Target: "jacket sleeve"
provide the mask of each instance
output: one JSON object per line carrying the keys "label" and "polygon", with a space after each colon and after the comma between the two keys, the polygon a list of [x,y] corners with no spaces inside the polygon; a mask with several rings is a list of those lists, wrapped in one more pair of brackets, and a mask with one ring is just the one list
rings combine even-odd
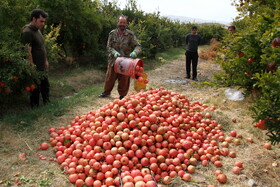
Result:
{"label": "jacket sleeve", "polygon": [[131,42],[134,47],[135,47],[133,51],[134,52],[138,55],[139,54],[140,54],[142,50],[142,46],[141,45],[137,39],[137,38],[134,34],[133,32],[132,35],[132,42]]}
{"label": "jacket sleeve", "polygon": [[114,38],[114,33],[111,31],[109,34],[108,40],[107,43],[107,50],[109,54],[109,56],[114,56],[115,53],[119,51],[115,51],[117,50],[113,48]]}
{"label": "jacket sleeve", "polygon": [[186,45],[188,45],[189,35],[187,35],[186,38]]}
{"label": "jacket sleeve", "polygon": [[141,53],[142,51],[142,47],[138,40],[137,39],[137,38],[133,32],[131,31],[128,32],[131,34],[131,43],[132,45],[130,46],[134,47],[133,53],[134,51],[137,55]]}

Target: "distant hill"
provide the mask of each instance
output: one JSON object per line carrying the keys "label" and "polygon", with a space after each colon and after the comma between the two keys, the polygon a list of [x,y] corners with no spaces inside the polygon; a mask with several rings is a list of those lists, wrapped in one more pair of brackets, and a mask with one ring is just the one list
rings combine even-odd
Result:
{"label": "distant hill", "polygon": [[177,21],[184,23],[190,23],[188,22],[193,23],[217,23],[225,25],[230,25],[230,23],[226,22],[217,21],[213,20],[205,20],[197,18],[187,17],[182,16],[168,15],[163,16],[166,17],[172,20]]}

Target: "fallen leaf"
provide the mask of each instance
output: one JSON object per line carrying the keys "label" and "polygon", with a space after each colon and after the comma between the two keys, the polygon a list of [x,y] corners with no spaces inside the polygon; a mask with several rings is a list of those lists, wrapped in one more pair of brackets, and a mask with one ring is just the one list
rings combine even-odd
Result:
{"label": "fallen leaf", "polygon": [[25,161],[26,159],[26,154],[24,153],[20,153],[19,156],[20,160],[21,160]]}
{"label": "fallen leaf", "polygon": [[48,158],[44,156],[40,156],[40,159],[44,160]]}
{"label": "fallen leaf", "polygon": [[16,173],[12,175],[14,177],[19,175],[21,173],[19,172]]}

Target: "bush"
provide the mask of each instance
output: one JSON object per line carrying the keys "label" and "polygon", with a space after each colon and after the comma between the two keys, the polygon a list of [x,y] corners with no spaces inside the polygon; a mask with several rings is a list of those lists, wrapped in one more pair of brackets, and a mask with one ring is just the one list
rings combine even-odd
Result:
{"label": "bush", "polygon": [[219,42],[216,38],[212,38],[210,42],[210,47],[206,49],[200,51],[199,53],[199,57],[205,60],[210,61],[214,60],[217,56],[217,51],[219,46]]}
{"label": "bush", "polygon": [[198,27],[198,31],[201,36],[201,44],[208,44],[210,43],[212,38],[214,38],[218,40],[216,41],[220,41],[226,33],[227,32],[223,25],[215,23],[206,23],[204,24],[203,24]]}
{"label": "bush", "polygon": [[234,23],[240,27],[240,30],[237,26],[237,33],[227,35],[222,42],[225,47],[219,50],[221,54],[217,59],[224,71],[221,73],[215,76],[217,81],[221,81],[224,85],[236,85],[244,88],[247,95],[252,94],[257,95],[253,99],[253,106],[250,108],[254,113],[253,117],[258,127],[261,123],[267,130],[267,134],[271,142],[276,143],[280,142],[279,134],[280,128],[280,121],[279,117],[280,111],[280,101],[279,97],[280,85],[279,81],[280,47],[280,5],[278,0],[265,1],[257,0],[247,2],[241,6],[237,4],[240,15],[244,17]]}
{"label": "bush", "polygon": [[254,103],[254,104],[251,108],[254,114],[253,116],[256,122],[260,121],[260,120],[264,122],[265,127],[268,131],[267,132],[269,139],[272,143],[279,143],[280,141],[280,126],[279,128],[280,120],[280,72],[279,70],[274,73],[268,72],[269,73],[257,74],[255,75],[255,79],[257,79],[257,82],[255,86],[262,96],[260,97],[255,98]]}
{"label": "bush", "polygon": [[12,41],[8,42],[0,42],[0,44],[2,47],[0,50],[0,59],[1,57],[0,66],[0,102],[2,103],[7,97],[11,97],[19,94],[26,89],[26,90],[30,91],[30,87],[34,82],[38,76],[38,74],[34,66],[30,66],[29,61],[25,57],[27,54],[24,52],[22,44],[16,41]]}
{"label": "bush", "polygon": [[[45,11],[49,13],[49,16],[47,20],[48,24],[56,26],[61,25],[59,36],[57,39],[57,41],[62,47],[66,56],[77,58],[82,56],[87,55],[95,56],[98,50],[98,40],[101,30],[101,13],[98,9],[98,5],[97,1],[90,1],[70,0],[72,1],[64,0],[39,0],[38,3]],[[48,29],[47,32],[51,32]]]}
{"label": "bush", "polygon": [[61,58],[65,56],[64,55],[61,48],[61,45],[57,43],[57,39],[59,36],[60,31],[61,27],[61,25],[59,25],[56,27],[55,28],[52,24],[48,30],[50,30],[50,32],[44,35],[45,43],[47,54],[47,56],[49,63],[54,64],[58,63]]}

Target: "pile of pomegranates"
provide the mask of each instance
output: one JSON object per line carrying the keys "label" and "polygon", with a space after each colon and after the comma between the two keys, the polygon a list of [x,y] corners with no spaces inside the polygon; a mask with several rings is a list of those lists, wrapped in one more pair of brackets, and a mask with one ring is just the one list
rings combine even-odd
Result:
{"label": "pile of pomegranates", "polygon": [[[213,120],[211,114],[215,107],[211,107],[198,101],[190,102],[186,96],[163,88],[158,89],[151,89],[130,95],[122,99],[116,99],[99,109],[80,116],[76,116],[69,125],[64,127],[52,128],[49,131],[50,135],[49,142],[54,148],[56,159],[60,166],[69,176],[69,181],[77,186],[127,186],[159,186],[158,182],[160,181],[165,184],[170,183],[174,177],[180,177],[186,181],[191,180],[191,174],[195,172],[196,167],[201,161],[201,165],[206,166],[211,163],[218,167],[222,167],[221,157],[226,156],[235,157],[236,153],[229,150],[226,144],[234,141],[236,134],[232,136],[226,136],[222,130],[222,126],[217,121]],[[226,182],[226,178],[223,174],[216,177],[220,182]]]}

